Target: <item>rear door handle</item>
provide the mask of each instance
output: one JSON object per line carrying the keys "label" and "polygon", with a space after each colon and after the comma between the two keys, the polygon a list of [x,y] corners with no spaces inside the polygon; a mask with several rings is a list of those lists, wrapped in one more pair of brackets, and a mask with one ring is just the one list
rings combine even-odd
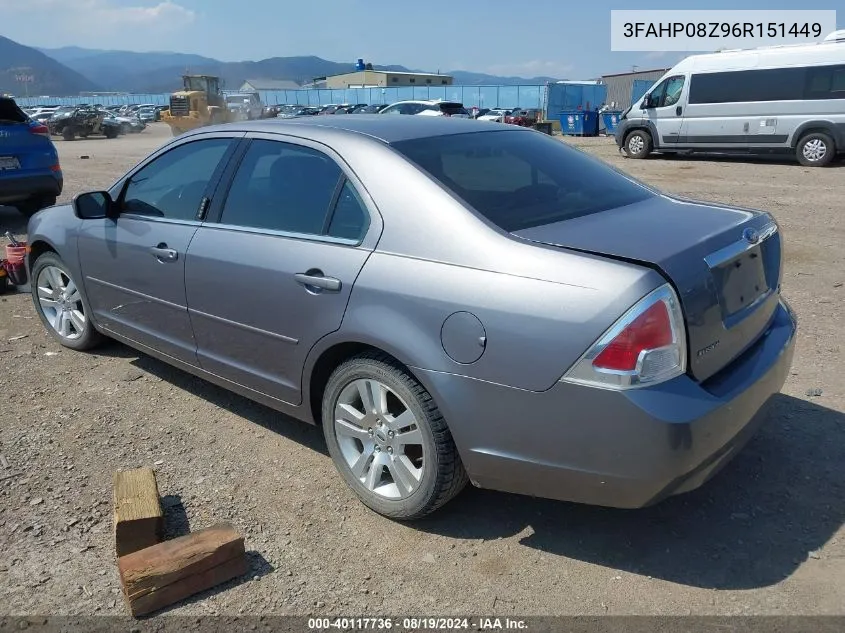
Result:
{"label": "rear door handle", "polygon": [[149,249],[149,252],[161,262],[173,262],[178,260],[178,253],[175,249],[168,248],[166,244],[161,243],[156,246]]}
{"label": "rear door handle", "polygon": [[324,276],[321,271],[310,270],[305,273],[297,273],[293,276],[297,282],[309,289],[316,289],[325,290],[331,292],[336,292],[340,291],[342,285],[340,280],[336,278]]}

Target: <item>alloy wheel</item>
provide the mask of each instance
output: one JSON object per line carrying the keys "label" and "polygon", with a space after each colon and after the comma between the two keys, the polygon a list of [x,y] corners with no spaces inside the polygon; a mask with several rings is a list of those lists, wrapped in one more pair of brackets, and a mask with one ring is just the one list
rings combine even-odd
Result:
{"label": "alloy wheel", "polygon": [[359,379],[351,382],[341,391],[334,408],[334,429],[343,459],[353,475],[368,491],[386,499],[396,500],[408,497],[419,487],[426,464],[426,458],[422,435],[416,417],[406,403],[384,383],[374,379]]}
{"label": "alloy wheel", "polygon": [[45,318],[59,336],[68,340],[74,340],[80,338],[84,333],[87,321],[81,295],[74,281],[61,269],[55,266],[47,266],[40,271],[36,281],[38,301]]}

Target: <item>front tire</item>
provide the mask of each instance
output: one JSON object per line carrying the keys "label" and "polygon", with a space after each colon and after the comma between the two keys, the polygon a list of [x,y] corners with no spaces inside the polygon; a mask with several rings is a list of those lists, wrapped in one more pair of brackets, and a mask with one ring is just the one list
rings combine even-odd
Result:
{"label": "front tire", "polygon": [[374,352],[354,358],[340,365],[330,377],[323,396],[322,421],[328,449],[337,469],[362,502],[377,513],[396,520],[418,519],[432,512],[450,500],[464,488],[468,480],[450,432],[430,394],[411,376],[389,357]]}
{"label": "front tire", "polygon": [[62,136],[65,141],[73,141],[76,136],[76,132],[74,126],[68,126],[63,129]]}
{"label": "front tire", "polygon": [[799,141],[796,148],[796,156],[799,163],[804,166],[821,167],[828,165],[834,159],[836,151],[835,145],[833,139],[827,134],[820,132],[813,132],[802,137]]}
{"label": "front tire", "polygon": [[629,158],[640,159],[647,157],[653,151],[653,141],[651,136],[646,130],[634,130],[626,136],[624,144],[625,153]]}
{"label": "front tire", "polygon": [[103,336],[96,331],[90,318],[91,310],[82,290],[71,276],[67,266],[55,252],[46,252],[38,257],[32,267],[30,284],[35,309],[43,324],[52,337],[65,347],[79,351],[91,349],[103,341]]}

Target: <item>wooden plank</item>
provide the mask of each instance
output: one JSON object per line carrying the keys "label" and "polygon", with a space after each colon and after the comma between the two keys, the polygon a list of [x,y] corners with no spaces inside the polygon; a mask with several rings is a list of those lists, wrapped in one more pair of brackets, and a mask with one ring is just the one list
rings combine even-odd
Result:
{"label": "wooden plank", "polygon": [[119,471],[114,474],[114,519],[115,547],[118,558],[159,543],[163,525],[163,511],[160,500],[154,471],[148,467],[129,471]]}
{"label": "wooden plank", "polygon": [[144,615],[155,611],[236,577],[246,574],[247,566],[243,539],[230,524],[220,524],[210,528],[154,545],[119,558],[118,564],[125,600],[133,616]]}

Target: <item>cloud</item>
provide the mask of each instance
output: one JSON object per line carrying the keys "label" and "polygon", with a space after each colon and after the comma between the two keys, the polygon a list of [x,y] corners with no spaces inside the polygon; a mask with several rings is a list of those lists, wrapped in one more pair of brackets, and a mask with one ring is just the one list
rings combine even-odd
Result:
{"label": "cloud", "polygon": [[556,61],[532,60],[530,61],[494,65],[487,67],[486,72],[496,75],[505,76],[519,76],[524,77],[547,76],[564,79],[575,67],[571,64],[567,64]]}
{"label": "cloud", "polygon": [[[25,9],[27,14],[39,16],[52,25],[60,25],[60,29],[45,34],[43,27],[33,33],[33,37],[20,39],[38,39],[43,41],[46,34],[57,46],[67,42],[83,46],[98,47],[116,45],[144,47],[144,42],[155,42],[161,34],[181,30],[196,21],[198,13],[170,0],[157,1],[137,0],[130,6],[119,6],[112,0],[28,0],[28,2],[12,3],[12,11]],[[25,31],[27,27],[22,27],[14,31]]]}

